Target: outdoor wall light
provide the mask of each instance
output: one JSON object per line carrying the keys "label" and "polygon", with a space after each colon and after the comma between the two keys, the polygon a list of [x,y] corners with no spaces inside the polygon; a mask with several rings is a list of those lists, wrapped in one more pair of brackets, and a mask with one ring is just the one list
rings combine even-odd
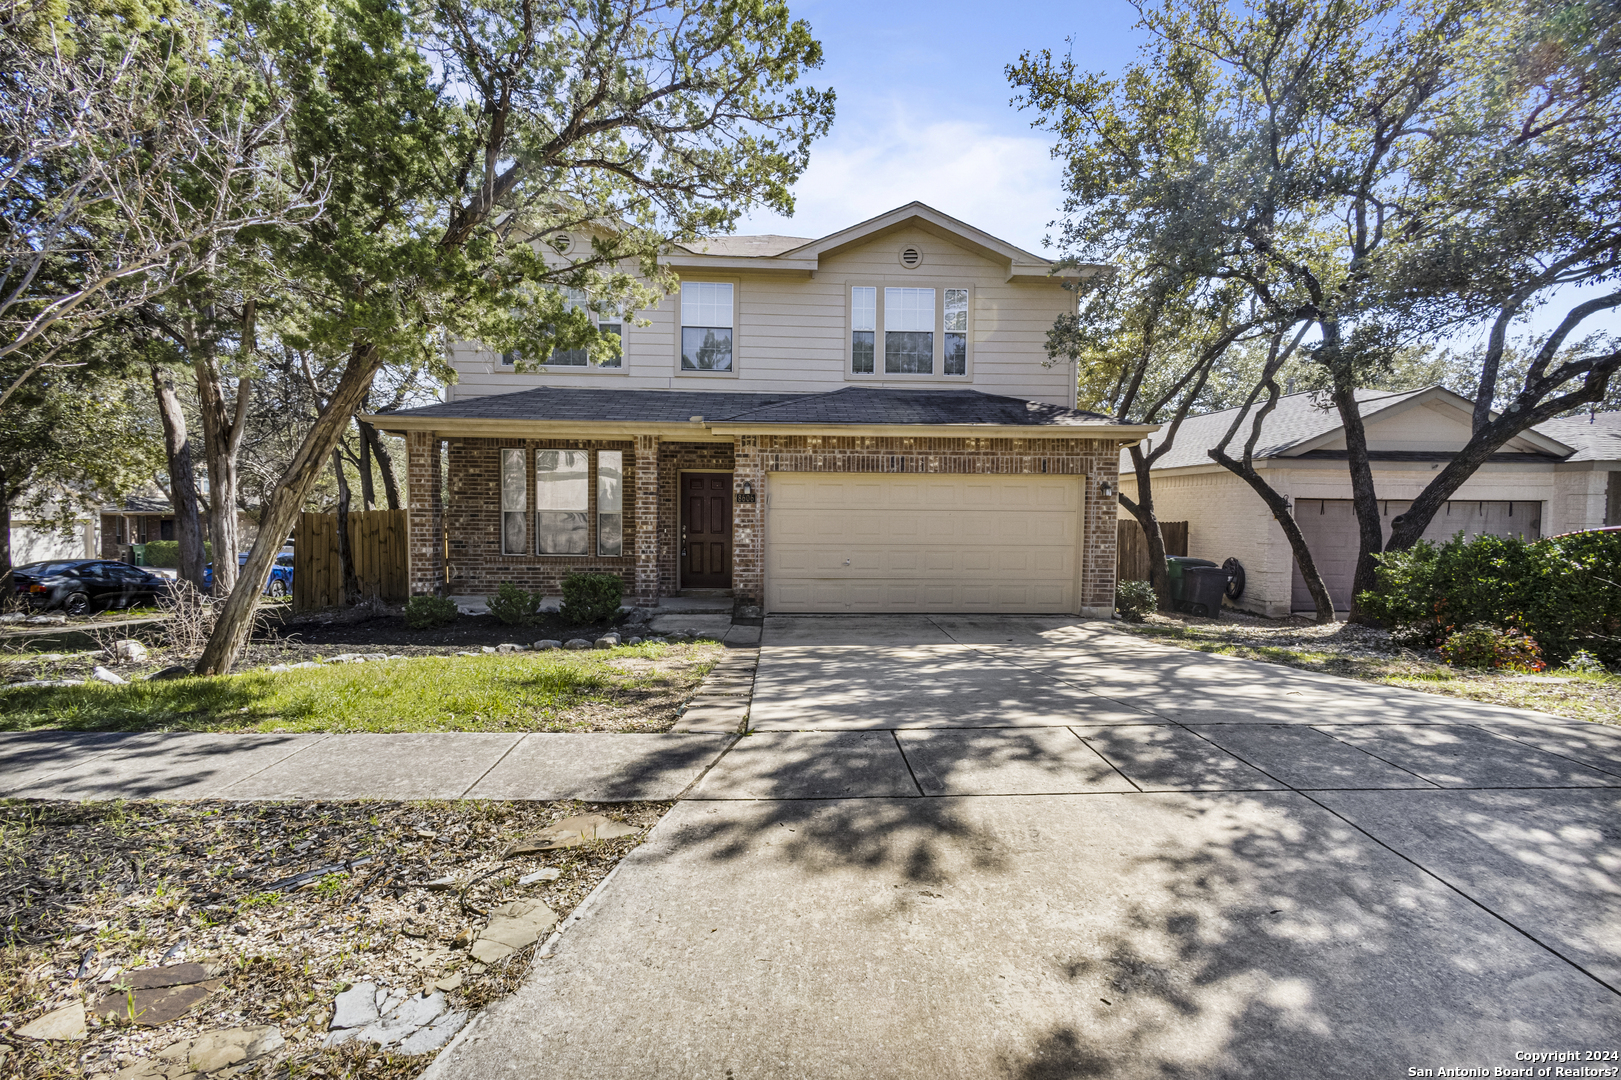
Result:
{"label": "outdoor wall light", "polygon": [[752,483],[746,479],[742,485],[741,491],[746,496],[752,496],[753,492]]}
{"label": "outdoor wall light", "polygon": [[735,497],[737,502],[741,504],[751,504],[757,501],[751,481],[745,480],[742,484]]}
{"label": "outdoor wall light", "polygon": [[1113,497],[1115,493],[1114,485],[1109,480],[1105,480],[1100,483],[1099,490],[1102,497],[1107,498]]}

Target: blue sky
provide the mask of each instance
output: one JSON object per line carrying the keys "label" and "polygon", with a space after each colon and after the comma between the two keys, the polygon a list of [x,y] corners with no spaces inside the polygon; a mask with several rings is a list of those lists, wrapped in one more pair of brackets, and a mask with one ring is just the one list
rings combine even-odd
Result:
{"label": "blue sky", "polygon": [[1062,200],[1060,164],[1050,159],[1051,137],[1030,127],[1033,114],[1016,110],[1003,69],[1025,50],[1047,48],[1061,54],[1072,36],[1076,58],[1086,68],[1115,71],[1136,55],[1135,10],[1122,0],[1083,3],[986,3],[823,0],[793,0],[793,14],[808,21],[824,47],[827,61],[807,81],[838,91],[837,116],[831,135],[813,146],[810,168],[796,187],[797,211],[792,219],[756,214],[740,224],[738,232],[821,236],[916,199],[1037,253]]}

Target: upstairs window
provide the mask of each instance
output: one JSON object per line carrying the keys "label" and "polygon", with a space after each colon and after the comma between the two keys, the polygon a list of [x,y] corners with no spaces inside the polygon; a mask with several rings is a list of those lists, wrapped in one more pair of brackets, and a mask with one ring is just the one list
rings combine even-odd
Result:
{"label": "upstairs window", "polygon": [[968,289],[948,289],[944,290],[944,313],[943,374],[948,375],[966,375],[968,316]]}
{"label": "upstairs window", "polygon": [[[547,367],[591,367],[589,350],[585,348],[570,349],[554,349],[545,363]],[[616,310],[600,313],[590,312],[588,316],[601,334],[613,336],[622,340],[622,316]],[[589,310],[589,298],[585,290],[573,287],[566,287],[562,290],[566,311]],[[528,355],[526,350],[509,350],[500,355],[501,366],[515,366],[517,359]],[[607,368],[621,368],[623,352],[621,347],[620,354],[610,357],[604,356],[596,366]]]}
{"label": "upstairs window", "polygon": [[[551,366],[587,366],[589,362],[588,351],[582,347],[577,349],[554,349],[547,363]],[[563,290],[566,311],[572,312],[587,308],[587,298],[584,290],[573,287],[567,287]]]}
{"label": "upstairs window", "polygon": [[536,454],[536,549],[539,554],[562,555],[588,555],[589,511],[589,456],[587,451],[555,450],[538,450]]}
{"label": "upstairs window", "polygon": [[891,288],[884,289],[884,357],[886,374],[932,374],[934,370],[935,290],[931,288]]}
{"label": "upstairs window", "polygon": [[877,312],[877,288],[856,286],[851,289],[851,372],[861,374],[872,374],[875,369],[875,339]]}
{"label": "upstairs window", "polygon": [[729,283],[684,282],[681,287],[681,371],[733,371],[733,330],[734,324],[733,285]]}

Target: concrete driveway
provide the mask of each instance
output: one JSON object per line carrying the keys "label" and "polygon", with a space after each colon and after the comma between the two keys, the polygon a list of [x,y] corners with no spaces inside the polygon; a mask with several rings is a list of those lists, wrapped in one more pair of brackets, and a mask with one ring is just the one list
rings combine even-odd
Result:
{"label": "concrete driveway", "polygon": [[1148,644],[1097,624],[1045,618],[798,618],[767,621],[751,714],[754,731],[723,755],[586,906],[518,993],[487,1012],[438,1060],[431,1077],[732,1078],[1402,1077],[1459,1068],[1527,1068],[1527,1055],[1621,1049],[1621,730]]}

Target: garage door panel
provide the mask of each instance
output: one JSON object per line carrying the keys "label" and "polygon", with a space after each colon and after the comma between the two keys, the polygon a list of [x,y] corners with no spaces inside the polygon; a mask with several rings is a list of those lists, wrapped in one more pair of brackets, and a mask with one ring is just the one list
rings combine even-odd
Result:
{"label": "garage door panel", "polygon": [[768,476],[767,606],[776,611],[974,611],[1067,612],[1075,610],[1081,479],[1073,476],[863,476],[772,474]]}

